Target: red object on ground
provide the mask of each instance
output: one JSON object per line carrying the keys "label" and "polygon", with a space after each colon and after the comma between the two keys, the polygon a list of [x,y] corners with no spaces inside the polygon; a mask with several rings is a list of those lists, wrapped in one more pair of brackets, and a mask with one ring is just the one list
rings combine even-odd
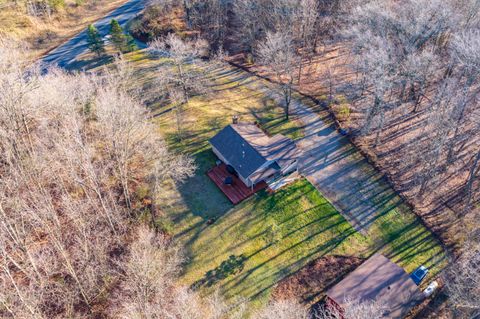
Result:
{"label": "red object on ground", "polygon": [[[220,189],[234,205],[235,205],[246,199],[251,196],[255,193],[267,187],[267,185],[264,181],[257,184],[252,188],[245,185],[238,177],[234,176],[227,171],[225,163],[211,168],[207,173],[209,177]],[[233,183],[230,185],[225,185],[224,181],[226,177],[230,177],[233,179]]]}
{"label": "red object on ground", "polygon": [[336,302],[332,299],[330,297],[326,296],[326,305],[328,309],[329,309],[334,313],[338,315],[341,319],[345,319],[344,314],[344,309]]}

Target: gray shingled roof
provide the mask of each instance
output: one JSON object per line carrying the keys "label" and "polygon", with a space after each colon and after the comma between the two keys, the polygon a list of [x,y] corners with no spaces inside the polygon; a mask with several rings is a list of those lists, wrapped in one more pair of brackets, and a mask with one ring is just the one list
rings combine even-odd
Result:
{"label": "gray shingled roof", "polygon": [[348,299],[359,299],[360,302],[365,301],[371,301],[375,300],[386,308],[382,318],[403,318],[409,311],[412,308],[422,300],[422,295],[418,287],[404,270],[384,256],[380,254],[375,254],[336,285],[327,292],[327,296],[341,306]]}
{"label": "gray shingled roof", "polygon": [[[246,123],[239,123],[227,126],[211,139],[210,142],[236,170],[245,180],[256,171],[256,175],[253,181],[256,182],[262,179],[262,176],[266,176],[289,165],[293,161],[297,159],[299,155],[299,151],[294,142],[290,139],[280,134],[270,137],[265,134],[261,129],[254,124]],[[277,161],[262,171],[257,171],[266,161]]]}
{"label": "gray shingled roof", "polygon": [[[241,124],[229,125],[223,129],[210,140],[210,142],[225,158],[236,170],[242,177],[247,178],[268,160],[258,152],[250,143],[246,141],[245,137],[248,133],[248,140],[263,139],[266,135],[261,130],[254,125],[241,123]],[[235,126],[244,126],[239,129],[244,131],[242,135],[233,127]]]}

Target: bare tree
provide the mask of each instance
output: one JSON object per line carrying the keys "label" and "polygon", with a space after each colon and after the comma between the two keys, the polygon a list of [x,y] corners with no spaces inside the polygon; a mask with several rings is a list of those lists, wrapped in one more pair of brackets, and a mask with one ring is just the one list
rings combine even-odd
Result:
{"label": "bare tree", "polygon": [[360,70],[363,74],[358,86],[361,95],[368,93],[370,102],[366,106],[364,110],[365,114],[365,118],[361,132],[364,135],[370,134],[372,131],[376,131],[374,146],[378,145],[380,141],[380,136],[386,122],[386,112],[396,105],[392,101],[392,91],[395,85],[397,79],[398,71],[395,66],[396,61],[392,57],[395,53],[395,48],[386,40],[382,37],[369,33],[361,35],[369,38],[369,46],[364,48],[358,53],[357,60],[357,70]]}
{"label": "bare tree", "polygon": [[360,301],[356,299],[347,298],[343,310],[333,307],[328,307],[324,305],[314,310],[310,313],[304,305],[292,300],[279,300],[270,302],[265,308],[255,313],[255,318],[262,319],[284,319],[304,319],[308,318],[323,319],[379,319],[384,317],[384,312],[388,310],[384,305],[376,301]]}
{"label": "bare tree", "polygon": [[264,39],[267,33],[288,33],[292,34],[296,27],[297,32],[301,32],[299,25],[300,21],[297,15],[299,8],[299,2],[295,0],[240,0],[233,3],[233,12],[235,16],[235,32],[234,37],[241,46],[249,52],[253,51],[256,43]]}
{"label": "bare tree", "polygon": [[131,252],[124,267],[124,289],[128,296],[124,302],[124,318],[150,318],[154,317],[156,313],[161,317],[163,312],[167,309],[171,301],[166,298],[171,292],[175,277],[180,269],[180,265],[183,259],[181,253],[177,247],[170,245],[168,239],[156,234],[147,228],[141,227],[137,232],[137,238],[130,248]]}
{"label": "bare tree", "polygon": [[293,83],[295,75],[295,68],[297,65],[299,58],[295,51],[292,38],[288,33],[272,33],[268,32],[265,41],[258,45],[257,53],[260,63],[268,67],[269,69],[274,75],[277,81],[280,84],[282,92],[286,119],[289,119],[289,110],[292,97]]}
{"label": "bare tree", "polygon": [[343,319],[341,318],[350,319],[377,319],[384,318],[384,313],[389,310],[381,303],[377,301],[362,301],[353,298],[347,297],[345,300],[342,311],[334,306],[330,306],[324,305],[318,309],[315,310],[313,316],[316,319]]}
{"label": "bare tree", "polygon": [[[390,1],[384,2],[373,1],[355,9],[352,16],[354,21],[353,27],[346,29],[344,34],[353,40],[354,52],[358,54],[356,70],[363,73],[362,80],[378,77],[378,72],[370,65],[384,64],[383,71],[388,77],[388,82],[395,91],[399,93],[399,100],[404,102],[405,92],[411,92],[410,97],[415,100],[415,111],[425,95],[428,83],[433,80],[439,68],[440,57],[436,55],[435,50],[441,42],[439,40],[455,23],[453,19],[449,19],[448,6],[438,1],[428,1],[408,2],[401,5]],[[375,56],[377,51],[384,51],[383,56]],[[361,82],[364,89],[366,84]]]}
{"label": "bare tree", "polygon": [[381,145],[388,148],[392,146],[380,144],[384,135],[387,141],[397,139],[406,122],[416,118],[426,122],[418,129],[411,128],[410,135],[400,135],[405,139],[403,149],[395,152],[403,157],[413,159],[402,161],[406,165],[396,170],[398,178],[402,178],[398,172],[417,170],[409,184],[412,188],[419,185],[418,200],[425,200],[427,193],[431,199],[438,198],[432,190],[450,174],[465,164],[465,160],[472,162],[471,150],[476,151],[472,143],[479,134],[478,127],[473,122],[472,116],[477,108],[478,94],[478,14],[478,5],[475,1],[465,0],[460,3],[453,1],[431,1],[422,0],[398,2],[393,1],[371,1],[355,6],[342,34],[352,43],[353,62],[351,66],[356,75],[355,84],[350,86],[352,96],[362,100],[359,109],[364,115],[359,127],[363,126],[361,132],[373,147]]}
{"label": "bare tree", "polygon": [[263,309],[255,314],[255,318],[260,319],[308,319],[308,313],[305,307],[297,302],[289,300],[278,300],[270,303]]}
{"label": "bare tree", "polygon": [[148,228],[142,227],[137,230],[137,238],[131,246],[131,251],[123,267],[124,271],[123,294],[121,300],[123,306],[119,318],[160,318],[217,319],[229,317],[230,309],[215,292],[211,298],[201,298],[198,293],[176,284],[176,277],[180,269],[181,264],[184,258],[180,249],[164,236],[156,234]]}
{"label": "bare tree", "polygon": [[[302,57],[304,52],[310,55],[315,52],[316,40],[316,30],[317,22],[319,18],[319,5],[317,0],[301,0],[299,4],[299,9],[295,12],[295,16],[294,20],[298,21],[299,27],[298,33],[299,37],[300,54]],[[300,57],[299,61],[298,72],[298,83],[302,82],[301,81],[302,71],[303,67],[302,60]]]}
{"label": "bare tree", "polygon": [[250,53],[253,49],[255,41],[260,38],[262,34],[262,23],[258,17],[262,16],[261,6],[255,3],[255,1],[249,0],[242,0],[240,1],[235,1],[233,6],[233,10],[235,14],[236,22],[238,26],[237,30],[238,34],[235,38],[239,44],[239,49],[245,48]]}
{"label": "bare tree", "polygon": [[475,180],[478,179],[480,171],[480,149],[472,158],[470,162],[471,162],[467,181],[465,187],[466,200],[465,203],[465,208],[464,212],[470,208],[472,202],[473,192],[473,185]]}
{"label": "bare tree", "polygon": [[424,196],[428,186],[432,184],[442,170],[445,164],[442,156],[447,148],[449,136],[453,129],[453,124],[451,115],[454,110],[453,106],[457,97],[456,92],[456,84],[454,79],[447,79],[439,86],[434,98],[430,103],[429,111],[428,124],[424,126],[424,131],[430,135],[426,145],[422,145],[423,151],[418,152],[416,158],[422,167],[422,171],[418,176],[420,180],[419,196]]}
{"label": "bare tree", "polygon": [[480,314],[480,301],[478,297],[480,293],[480,250],[477,243],[471,242],[464,247],[462,256],[449,267],[446,276],[446,286],[449,297],[449,301],[458,317],[467,318],[477,318]]}
{"label": "bare tree", "polygon": [[457,82],[462,85],[458,86],[459,97],[456,101],[454,110],[452,113],[452,120],[455,127],[453,135],[449,142],[447,161],[451,163],[456,159],[454,158],[461,148],[456,149],[459,139],[460,134],[466,123],[471,122],[471,118],[475,113],[477,106],[477,102],[480,92],[478,85],[478,79],[480,75],[480,55],[478,51],[480,48],[480,31],[476,30],[470,30],[454,36],[451,46],[452,55],[455,57],[452,63],[458,64],[457,68],[459,72],[456,76]]}
{"label": "bare tree", "polygon": [[162,180],[173,178],[180,181],[194,171],[191,159],[171,154],[151,123],[145,109],[127,93],[110,73],[99,76],[81,74],[73,75],[52,69],[42,76],[38,67],[22,62],[22,49],[12,44],[0,43],[0,149],[3,155],[0,164],[0,280],[2,291],[0,295],[0,317],[56,318],[84,316],[93,311],[99,295],[112,288],[104,278],[119,279],[112,262],[120,253],[115,252],[115,247],[127,245],[126,239],[131,223],[130,217],[141,205],[133,196],[136,183],[150,184],[157,192]]}
{"label": "bare tree", "polygon": [[223,47],[226,40],[228,28],[228,13],[230,2],[223,0],[205,0],[201,1],[197,0],[195,1],[191,1],[189,12],[190,11],[191,26],[196,29],[200,30],[202,35],[210,44],[213,50],[217,50]]}
{"label": "bare tree", "polygon": [[175,35],[171,33],[164,41],[160,40],[153,41],[150,45],[149,50],[155,54],[167,57],[171,63],[166,63],[161,66],[158,78],[159,86],[163,88],[165,92],[174,106],[177,130],[181,138],[183,132],[184,106],[188,103],[191,96],[195,94],[205,94],[209,92],[210,83],[205,75],[205,70],[206,64],[201,61],[200,57],[205,55],[207,50],[208,46],[204,40],[198,39],[192,42],[184,41]]}

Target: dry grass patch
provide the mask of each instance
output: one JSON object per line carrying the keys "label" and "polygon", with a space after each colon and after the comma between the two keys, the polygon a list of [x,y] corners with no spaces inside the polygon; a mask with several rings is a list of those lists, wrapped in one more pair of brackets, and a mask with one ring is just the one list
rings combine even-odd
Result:
{"label": "dry grass patch", "polygon": [[41,17],[37,18],[26,14],[25,9],[16,7],[6,2],[4,3],[0,0],[0,35],[6,35],[20,41],[24,41],[30,45],[29,53],[31,59],[35,59],[41,56],[83,30],[89,25],[105,15],[128,0],[110,0],[86,1],[82,5],[78,5],[78,1],[67,0],[65,6],[59,9],[59,12],[53,13],[50,18],[46,17]]}

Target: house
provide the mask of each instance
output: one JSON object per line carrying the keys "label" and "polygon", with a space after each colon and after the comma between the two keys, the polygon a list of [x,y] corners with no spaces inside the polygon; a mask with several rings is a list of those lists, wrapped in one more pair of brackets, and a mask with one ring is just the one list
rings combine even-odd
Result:
{"label": "house", "polygon": [[424,298],[418,287],[406,272],[400,267],[381,254],[375,254],[347,276],[327,292],[327,306],[336,308],[341,311],[347,300],[358,300],[359,302],[370,301],[377,301],[383,308],[383,318],[404,318],[409,311]]}
{"label": "house", "polygon": [[294,141],[280,134],[275,135],[271,137],[264,132],[257,125],[249,123],[239,123],[235,120],[234,123],[225,127],[209,141],[213,151],[220,160],[234,169],[239,178],[246,186],[251,187],[261,182],[280,176],[285,175],[296,170],[300,153]]}

